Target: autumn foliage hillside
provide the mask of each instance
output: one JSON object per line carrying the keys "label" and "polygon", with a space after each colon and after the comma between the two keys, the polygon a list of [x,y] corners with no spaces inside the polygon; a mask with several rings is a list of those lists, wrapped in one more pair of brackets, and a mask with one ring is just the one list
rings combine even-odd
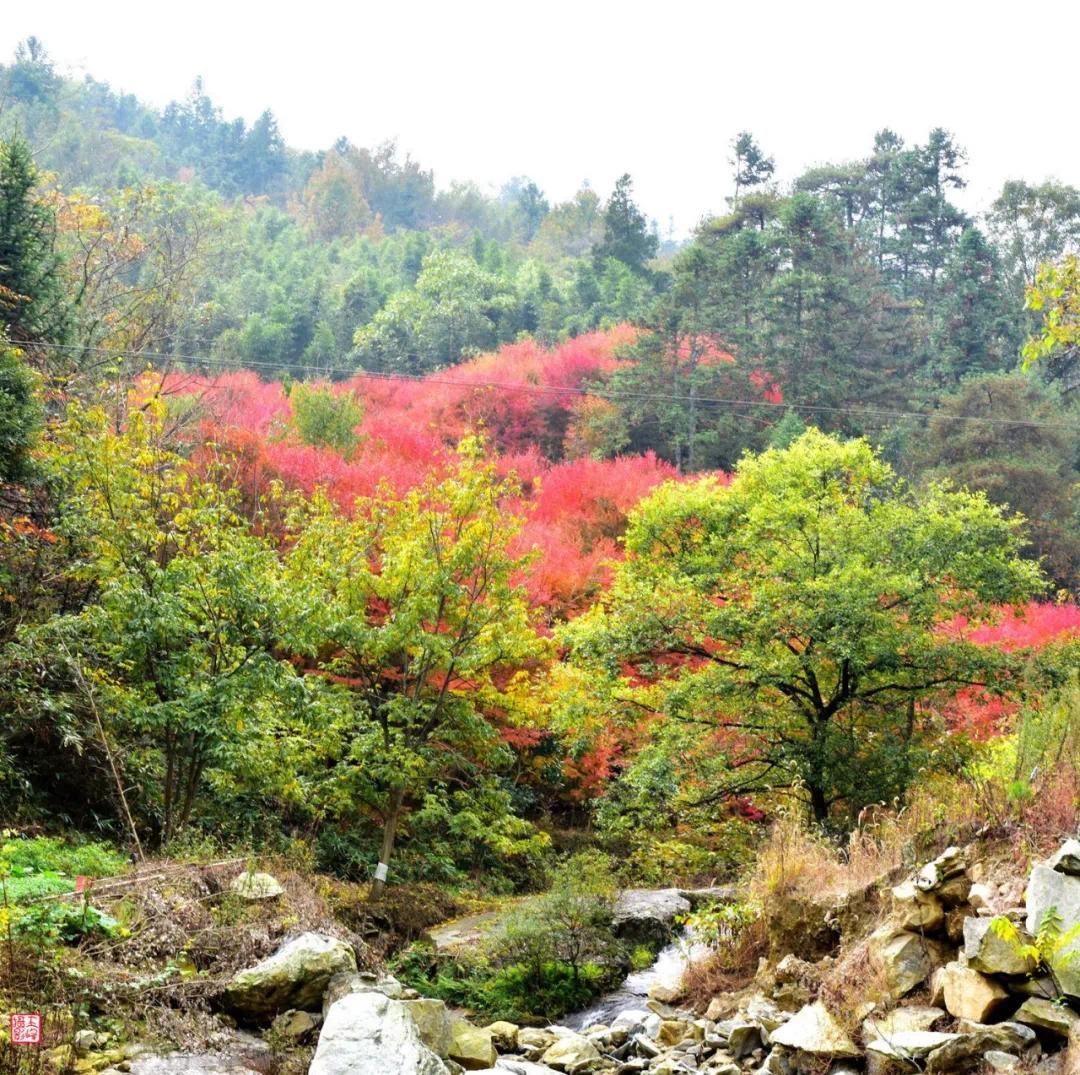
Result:
{"label": "autumn foliage hillside", "polygon": [[[657,485],[678,476],[674,468],[651,454],[603,457],[604,434],[618,409],[597,390],[624,362],[618,350],[634,339],[634,329],[624,326],[583,336],[548,350],[531,340],[513,344],[418,380],[364,375],[318,389],[354,406],[357,421],[346,448],[306,440],[294,414],[297,394],[311,388],[266,381],[249,371],[213,375],[174,372],[152,383],[171,401],[177,415],[195,418],[205,453],[232,463],[235,481],[254,499],[274,481],[307,492],[323,486],[344,512],[384,484],[401,494],[447,463],[461,438],[481,432],[502,473],[514,472],[522,486],[521,502],[512,506],[525,520],[517,551],[536,550],[526,581],[531,599],[551,622],[584,610],[606,584],[630,510]],[[947,627],[978,642],[1011,650],[1040,646],[1080,629],[1080,607],[1034,604],[1025,609],[1005,610],[996,624],[973,627],[957,622]],[[601,794],[630,745],[608,729],[594,729],[565,774],[583,796]],[[979,740],[1007,729],[1015,707],[970,688],[945,706],[951,727]],[[538,731],[518,749],[533,749],[543,737]],[[776,388],[770,382],[755,383],[765,397]]]}
{"label": "autumn foliage hillside", "polygon": [[189,413],[198,417],[200,439],[234,462],[236,481],[253,497],[275,480],[307,492],[321,485],[344,510],[384,483],[401,493],[441,466],[464,435],[483,433],[503,472],[514,472],[523,486],[521,549],[539,549],[527,581],[532,600],[555,616],[575,612],[602,586],[629,509],[656,485],[675,476],[674,469],[651,454],[595,459],[596,441],[613,405],[588,389],[621,364],[616,349],[633,339],[633,329],[626,326],[579,337],[548,351],[532,341],[519,342],[418,381],[362,375],[327,389],[340,397],[352,397],[362,415],[355,431],[355,442],[345,451],[305,442],[295,427],[290,388],[247,371],[215,375],[173,373],[152,385],[171,400],[178,414]]}

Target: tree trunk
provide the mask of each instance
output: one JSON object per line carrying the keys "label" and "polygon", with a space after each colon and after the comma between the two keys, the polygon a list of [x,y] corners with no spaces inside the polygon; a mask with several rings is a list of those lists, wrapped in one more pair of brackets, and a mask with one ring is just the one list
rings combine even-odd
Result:
{"label": "tree trunk", "polygon": [[373,901],[379,899],[385,889],[387,870],[394,846],[398,824],[402,811],[406,789],[402,786],[392,789],[388,810],[385,821],[382,845],[379,859],[369,893],[369,899]]}
{"label": "tree trunk", "polygon": [[697,425],[697,406],[696,355],[692,354],[691,359],[689,392],[687,432],[687,471],[692,474],[696,466],[695,453],[696,429]]}
{"label": "tree trunk", "polygon": [[828,818],[828,803],[824,789],[817,787],[810,787],[809,789],[811,804],[815,820],[820,824],[824,824]]}

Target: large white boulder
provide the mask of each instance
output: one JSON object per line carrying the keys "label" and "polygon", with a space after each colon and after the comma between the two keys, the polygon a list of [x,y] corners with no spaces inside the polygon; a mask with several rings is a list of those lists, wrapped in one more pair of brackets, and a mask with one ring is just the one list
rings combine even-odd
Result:
{"label": "large white boulder", "polygon": [[309,1069],[309,1075],[355,1075],[360,1072],[384,1075],[450,1075],[449,1070],[440,1058],[423,1043],[413,1018],[404,1004],[376,992],[362,992],[345,995],[331,1007],[325,1021],[314,1058]]}
{"label": "large white boulder", "polygon": [[319,1010],[328,982],[336,973],[356,971],[356,960],[351,947],[338,939],[308,931],[289,941],[271,956],[252,967],[238,972],[225,987],[221,998],[222,1006],[243,1020],[256,1021],[267,1019],[288,1009]]}
{"label": "large white boulder", "polygon": [[[1026,896],[1027,919],[1026,924],[1028,933],[1036,935],[1051,909],[1059,918],[1062,935],[1080,921],[1080,877],[1075,877],[1043,865],[1036,865],[1031,871]],[[1080,938],[1056,954],[1054,969],[1063,993],[1073,997],[1080,997]]]}

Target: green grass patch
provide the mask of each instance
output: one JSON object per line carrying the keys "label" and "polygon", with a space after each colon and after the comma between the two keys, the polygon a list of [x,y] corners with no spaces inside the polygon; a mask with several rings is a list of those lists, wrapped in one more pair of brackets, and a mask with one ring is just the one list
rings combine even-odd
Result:
{"label": "green grass patch", "polygon": [[0,846],[0,875],[6,887],[8,902],[17,904],[51,894],[75,891],[75,878],[81,875],[90,878],[110,877],[124,873],[128,866],[128,858],[112,846],[102,842],[75,842],[53,837],[22,837],[9,834]]}

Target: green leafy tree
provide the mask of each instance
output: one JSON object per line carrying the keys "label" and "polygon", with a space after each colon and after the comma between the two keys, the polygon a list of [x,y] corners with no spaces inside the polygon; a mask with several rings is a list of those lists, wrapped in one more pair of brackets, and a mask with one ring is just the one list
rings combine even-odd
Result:
{"label": "green leafy tree", "polygon": [[1048,180],[1035,186],[1022,180],[1011,180],[1006,182],[987,215],[989,228],[1009,272],[1018,282],[1017,294],[1021,294],[1024,287],[1033,284],[1040,265],[1057,259],[1080,244],[1080,189]]}
{"label": "green leafy tree", "polygon": [[466,354],[493,347],[500,340],[500,324],[517,303],[509,282],[482,268],[469,256],[449,251],[436,251],[425,257],[415,288],[395,293],[369,324],[358,329],[354,337],[355,357],[367,369],[421,373],[459,362]]}
{"label": "green leafy tree", "polygon": [[62,284],[60,259],[56,249],[56,216],[38,192],[39,176],[27,143],[19,138],[0,142],[0,323],[13,343],[29,343],[39,341],[58,342],[64,340],[69,324],[69,306]]}
{"label": "green leafy tree", "polygon": [[1019,344],[1014,333],[1015,324],[995,250],[976,227],[967,226],[945,264],[937,302],[932,338],[934,355],[927,372],[939,384],[954,384],[963,377],[1001,369],[1014,363]]}
{"label": "green leafy tree", "polygon": [[738,134],[731,144],[733,155],[731,162],[734,170],[734,183],[735,187],[734,200],[738,201],[742,192],[749,188],[760,185],[768,181],[774,173],[775,167],[774,158],[765,156],[750,131],[743,131]]}
{"label": "green leafy tree", "polygon": [[1080,385],[1080,281],[1080,258],[1070,254],[1059,263],[1047,263],[1038,270],[1034,284],[1027,290],[1027,306],[1041,318],[1041,325],[1023,346],[1023,359],[1026,367],[1037,361],[1050,379],[1058,381],[1067,393]]}
{"label": "green leafy tree", "polygon": [[0,483],[25,481],[30,473],[30,450],[36,441],[43,419],[43,410],[39,399],[37,379],[25,362],[22,352],[8,344],[0,337]]}
{"label": "green leafy tree", "polygon": [[903,791],[912,771],[923,707],[940,693],[972,684],[1005,691],[1014,672],[1009,655],[968,643],[941,628],[958,615],[976,621],[991,614],[991,605],[1028,598],[1043,587],[1038,568],[1018,555],[1024,539],[1020,525],[981,495],[932,487],[919,496],[907,489],[864,440],[840,442],[811,428],[788,448],[742,459],[728,487],[708,478],[689,485],[669,484],[648,497],[632,514],[626,539],[627,556],[605,601],[566,628],[563,638],[574,659],[609,672],[626,699],[701,728],[707,750],[718,753],[697,802],[704,803],[743,790],[803,789],[817,820]]}
{"label": "green leafy tree", "polygon": [[208,770],[233,771],[246,751],[258,748],[265,766],[269,720],[289,671],[270,654],[277,559],[271,544],[253,535],[217,476],[202,478],[168,446],[164,406],[155,402],[131,411],[124,431],[116,433],[104,411],[74,409],[49,446],[48,462],[66,508],[59,530],[77,557],[71,583],[86,586],[96,598],[78,611],[58,615],[25,632],[14,647],[14,668],[26,686],[18,702],[24,712],[58,715],[105,750],[117,789],[118,809],[128,812],[124,766],[140,773],[145,783],[135,807],[164,844],[175,838],[193,816]]}
{"label": "green leafy tree", "polygon": [[992,502],[1023,514],[1027,520],[1028,553],[1039,558],[1058,585],[1074,589],[1080,579],[1080,541],[1077,536],[1078,491],[1076,466],[1080,455],[1080,441],[1072,414],[1065,407],[1057,389],[1021,372],[989,374],[965,380],[955,393],[943,399],[912,459],[918,471],[927,479],[985,492]]}
{"label": "green leafy tree", "polygon": [[[316,498],[309,513],[297,520],[298,534],[285,566],[294,604],[283,620],[289,645],[339,686],[343,709],[340,731],[343,740],[342,785],[355,808],[366,803],[382,816],[383,836],[379,862],[389,865],[402,817],[424,797],[435,781],[497,755],[499,742],[484,713],[514,705],[514,695],[547,652],[516,578],[524,562],[510,550],[520,524],[504,505],[514,488],[475,459],[475,445],[466,445],[454,470],[401,496],[388,489],[358,503],[350,519],[343,519],[325,498]],[[373,895],[382,891],[386,868],[375,876]]]}
{"label": "green leafy tree", "polygon": [[351,393],[335,393],[328,386],[294,385],[289,397],[293,424],[302,440],[309,445],[329,447],[347,459],[359,441],[356,430],[363,418],[363,407]]}
{"label": "green leafy tree", "polygon": [[4,72],[0,86],[4,95],[21,104],[53,103],[60,89],[61,80],[57,74],[52,60],[40,39],[31,35],[16,47],[14,61]]}
{"label": "green leafy tree", "polygon": [[602,269],[605,261],[610,258],[617,260],[639,273],[645,272],[647,262],[657,254],[659,239],[649,228],[646,219],[632,199],[632,180],[628,173],[617,179],[613,192],[604,207],[602,237],[593,250],[593,259],[598,271]]}

